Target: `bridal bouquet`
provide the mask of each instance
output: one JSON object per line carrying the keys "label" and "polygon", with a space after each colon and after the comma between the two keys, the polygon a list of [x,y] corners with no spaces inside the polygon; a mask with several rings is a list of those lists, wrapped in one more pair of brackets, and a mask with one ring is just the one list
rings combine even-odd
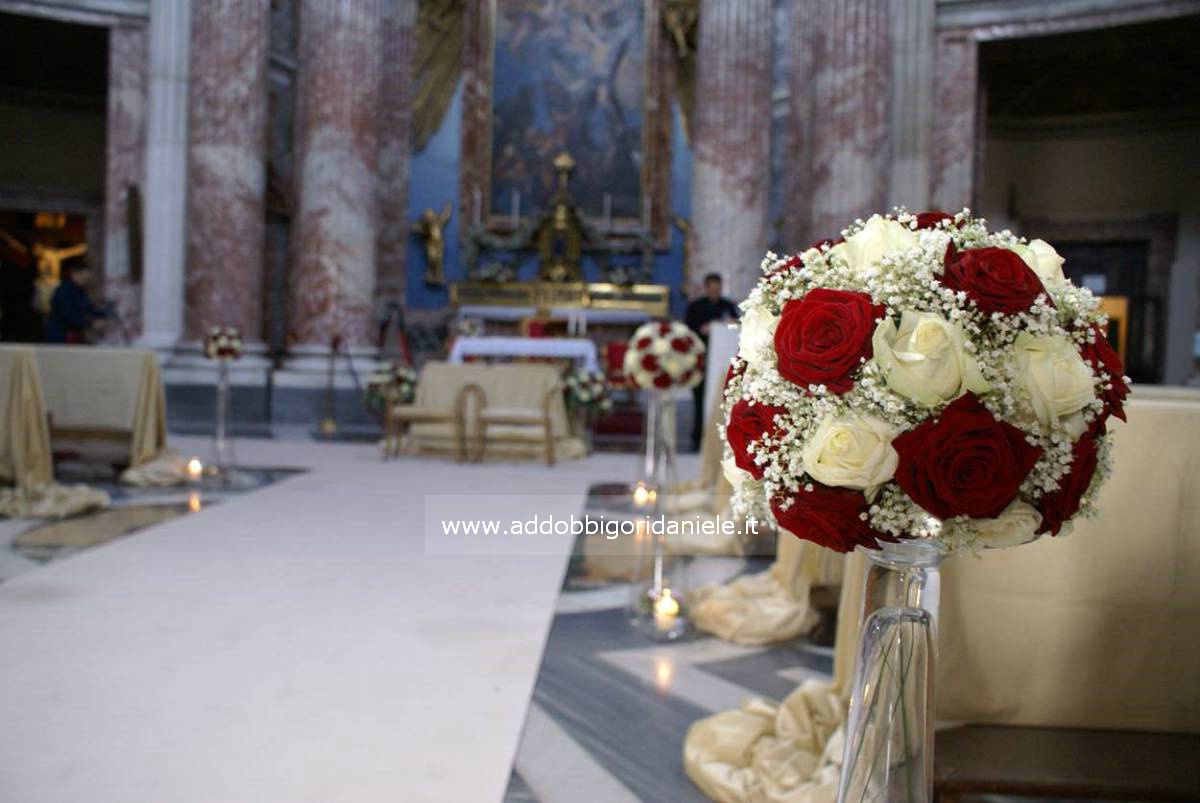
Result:
{"label": "bridal bouquet", "polygon": [[966,211],[958,214],[904,212],[857,221],[837,239],[818,243],[796,257],[766,256],[762,279],[744,303],[739,348],[726,384],[726,473],[735,489],[734,506],[743,514],[772,520],[792,534],[840,551],[913,537],[934,538],[945,551],[1011,546],[1065,530],[1077,514],[1093,512],[1095,494],[1109,472],[1108,418],[1121,418],[1129,388],[1121,362],[1104,337],[1106,320],[1092,294],[1063,277],[1063,259],[1048,243],[993,232]]}
{"label": "bridal bouquet", "polygon": [[637,329],[629,342],[623,365],[624,372],[636,386],[644,389],[665,390],[676,388],[689,388],[699,384],[703,377],[705,347],[703,341],[684,324],[673,321],[646,323]]}
{"label": "bridal bouquet", "polygon": [[576,370],[567,375],[564,380],[568,406],[591,413],[605,414],[611,411],[612,404],[605,375],[598,371]]}
{"label": "bridal bouquet", "polygon": [[225,326],[213,326],[205,338],[203,346],[205,356],[209,359],[222,361],[237,360],[241,358],[243,351],[243,343],[240,334],[236,328]]}
{"label": "bridal bouquet", "polygon": [[389,401],[395,404],[410,404],[415,396],[417,376],[412,369],[401,364],[386,363],[372,373],[367,382],[367,400],[374,408],[380,408]]}

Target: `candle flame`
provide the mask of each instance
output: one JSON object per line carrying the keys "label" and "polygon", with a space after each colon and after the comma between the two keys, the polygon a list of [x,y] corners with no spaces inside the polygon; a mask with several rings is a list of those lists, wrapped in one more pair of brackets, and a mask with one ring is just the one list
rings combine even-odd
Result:
{"label": "candle flame", "polygon": [[203,465],[200,460],[196,458],[193,458],[187,462],[186,470],[188,477],[193,480],[199,479],[203,471]]}
{"label": "candle flame", "polygon": [[663,589],[659,597],[654,604],[655,613],[665,616],[675,616],[679,614],[680,610],[680,605],[670,589]]}

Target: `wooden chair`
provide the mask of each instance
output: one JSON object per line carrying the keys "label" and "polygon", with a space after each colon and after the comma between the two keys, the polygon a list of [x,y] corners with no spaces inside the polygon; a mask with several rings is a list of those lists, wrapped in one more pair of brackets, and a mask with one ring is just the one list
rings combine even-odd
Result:
{"label": "wooden chair", "polygon": [[[1102,296],[1100,300],[1100,310],[1108,316],[1110,320],[1109,330],[1108,334],[1112,345],[1123,362],[1127,361],[1126,357],[1128,340],[1129,308],[1129,299],[1123,296]],[[1114,327],[1116,336],[1114,341],[1111,336]]]}
{"label": "wooden chair", "polygon": [[450,424],[453,432],[455,462],[464,462],[467,458],[467,448],[465,438],[465,426],[466,412],[470,397],[477,392],[482,397],[482,391],[477,385],[469,384],[460,389],[453,407],[426,406],[418,404],[387,404],[385,410],[385,432],[384,461],[399,456],[403,437],[412,425],[417,423]]}
{"label": "wooden chair", "polygon": [[563,395],[562,385],[554,385],[544,394],[540,408],[531,408],[488,406],[485,393],[476,386],[480,399],[480,403],[476,434],[473,439],[479,448],[472,458],[477,462],[483,461],[489,441],[528,442],[542,442],[546,464],[552,467],[555,463],[554,435],[550,407]]}

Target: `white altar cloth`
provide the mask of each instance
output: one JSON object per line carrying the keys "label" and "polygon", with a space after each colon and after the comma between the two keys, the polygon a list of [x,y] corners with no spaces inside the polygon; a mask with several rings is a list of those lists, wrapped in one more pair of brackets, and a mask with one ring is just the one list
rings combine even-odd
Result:
{"label": "white altar cloth", "polygon": [[508,357],[513,358],[532,357],[572,359],[577,367],[590,371],[599,371],[599,362],[595,343],[590,340],[579,338],[542,338],[486,336],[482,337],[463,337],[456,340],[448,358],[450,363],[463,363],[467,357]]}
{"label": "white altar cloth", "polygon": [[[504,794],[572,541],[558,535],[499,539],[505,554],[431,555],[423,537],[426,496],[467,488],[455,516],[530,519],[526,501],[553,481],[555,496],[540,497],[536,513],[557,518],[578,514],[589,484],[627,468],[627,455],[602,455],[549,469],[539,465],[481,466],[405,459],[382,464],[373,446],[256,441],[239,445],[239,457],[251,464],[304,466],[310,472],[0,583],[0,801],[21,803],[234,803],[499,801]],[[205,441],[180,439],[175,445],[187,455],[205,447]]]}

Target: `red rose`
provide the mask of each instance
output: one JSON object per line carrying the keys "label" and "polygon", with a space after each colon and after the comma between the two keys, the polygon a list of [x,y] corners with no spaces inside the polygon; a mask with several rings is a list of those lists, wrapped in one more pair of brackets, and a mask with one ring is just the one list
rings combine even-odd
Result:
{"label": "red rose", "polygon": [[1059,533],[1064,523],[1076,515],[1080,509],[1082,497],[1090,486],[1098,465],[1098,453],[1095,435],[1097,429],[1084,434],[1074,445],[1071,468],[1067,475],[1060,479],[1060,485],[1057,490],[1044,494],[1039,501],[1038,507],[1044,518],[1038,532],[1042,533],[1049,532],[1055,536]]}
{"label": "red rose", "polygon": [[671,346],[674,351],[685,354],[691,351],[693,347],[692,341],[690,337],[676,337],[671,340]]}
{"label": "red rose", "polygon": [[653,384],[660,389],[667,389],[671,387],[672,383],[671,377],[665,373],[660,373],[654,377]]}
{"label": "red rose", "polygon": [[990,247],[957,251],[952,244],[947,249],[942,285],[956,291],[964,291],[980,310],[986,313],[997,312],[1011,314],[1027,311],[1045,290],[1038,276],[1016,253],[1004,248]]}
{"label": "red rose", "polygon": [[786,408],[757,403],[753,404],[743,399],[734,404],[730,411],[729,421],[726,430],[726,438],[731,447],[736,464],[740,468],[748,472],[756,479],[761,479],[763,475],[762,467],[756,464],[749,453],[749,446],[768,434],[774,434],[777,430],[774,420],[775,416],[786,413]]}
{"label": "red rose", "polygon": [[768,278],[788,272],[797,267],[802,266],[802,259],[798,256],[792,256],[781,265],[768,272],[765,276]]}
{"label": "red rose", "polygon": [[635,348],[640,351],[644,351],[650,348],[652,344],[652,339],[649,337],[642,337],[636,341]]}
{"label": "red rose", "polygon": [[892,441],[900,459],[894,480],[920,506],[941,520],[963,515],[975,518],[996,518],[1017,495],[1019,488],[1042,453],[1043,449],[1029,444],[1021,430],[1005,422],[996,420],[973,393],[967,393],[945,408],[938,418],[928,420]]}
{"label": "red rose", "polygon": [[659,332],[661,336],[665,336],[670,334],[671,328],[670,324],[664,322],[659,324]]}
{"label": "red rose", "polygon": [[859,545],[877,549],[879,541],[896,541],[892,537],[874,530],[863,518],[869,507],[862,491],[828,486],[814,482],[812,491],[802,490],[790,497],[792,503],[786,510],[781,507],[782,498],[773,499],[771,506],[778,525],[798,537],[839,552],[849,552]]}
{"label": "red rose", "polygon": [[642,369],[646,371],[651,372],[659,370],[659,364],[656,356],[652,355],[646,355],[642,358],[641,363]]}
{"label": "red rose", "polygon": [[1129,387],[1124,378],[1124,366],[1118,354],[1112,349],[1103,330],[1098,326],[1092,325],[1095,337],[1093,343],[1085,343],[1081,350],[1082,357],[1099,372],[1107,373],[1110,378],[1110,387],[1102,391],[1101,397],[1105,404],[1105,412],[1118,418],[1123,421],[1127,420],[1123,408],[1124,402],[1130,391]]}
{"label": "red rose", "polygon": [[926,211],[916,215],[918,229],[929,229],[934,228],[941,222],[947,220],[953,220],[953,215],[940,211]]}
{"label": "red rose", "polygon": [[723,388],[727,388],[734,378],[742,376],[745,372],[746,364],[745,362],[735,357],[730,363],[724,381]]}
{"label": "red rose", "polygon": [[790,301],[784,306],[774,339],[779,374],[799,386],[824,384],[832,393],[845,393],[853,387],[852,374],[862,361],[872,356],[872,335],[876,327],[876,321],[885,315],[885,307],[872,304],[870,297],[863,293],[818,288],[809,292],[802,299]]}

